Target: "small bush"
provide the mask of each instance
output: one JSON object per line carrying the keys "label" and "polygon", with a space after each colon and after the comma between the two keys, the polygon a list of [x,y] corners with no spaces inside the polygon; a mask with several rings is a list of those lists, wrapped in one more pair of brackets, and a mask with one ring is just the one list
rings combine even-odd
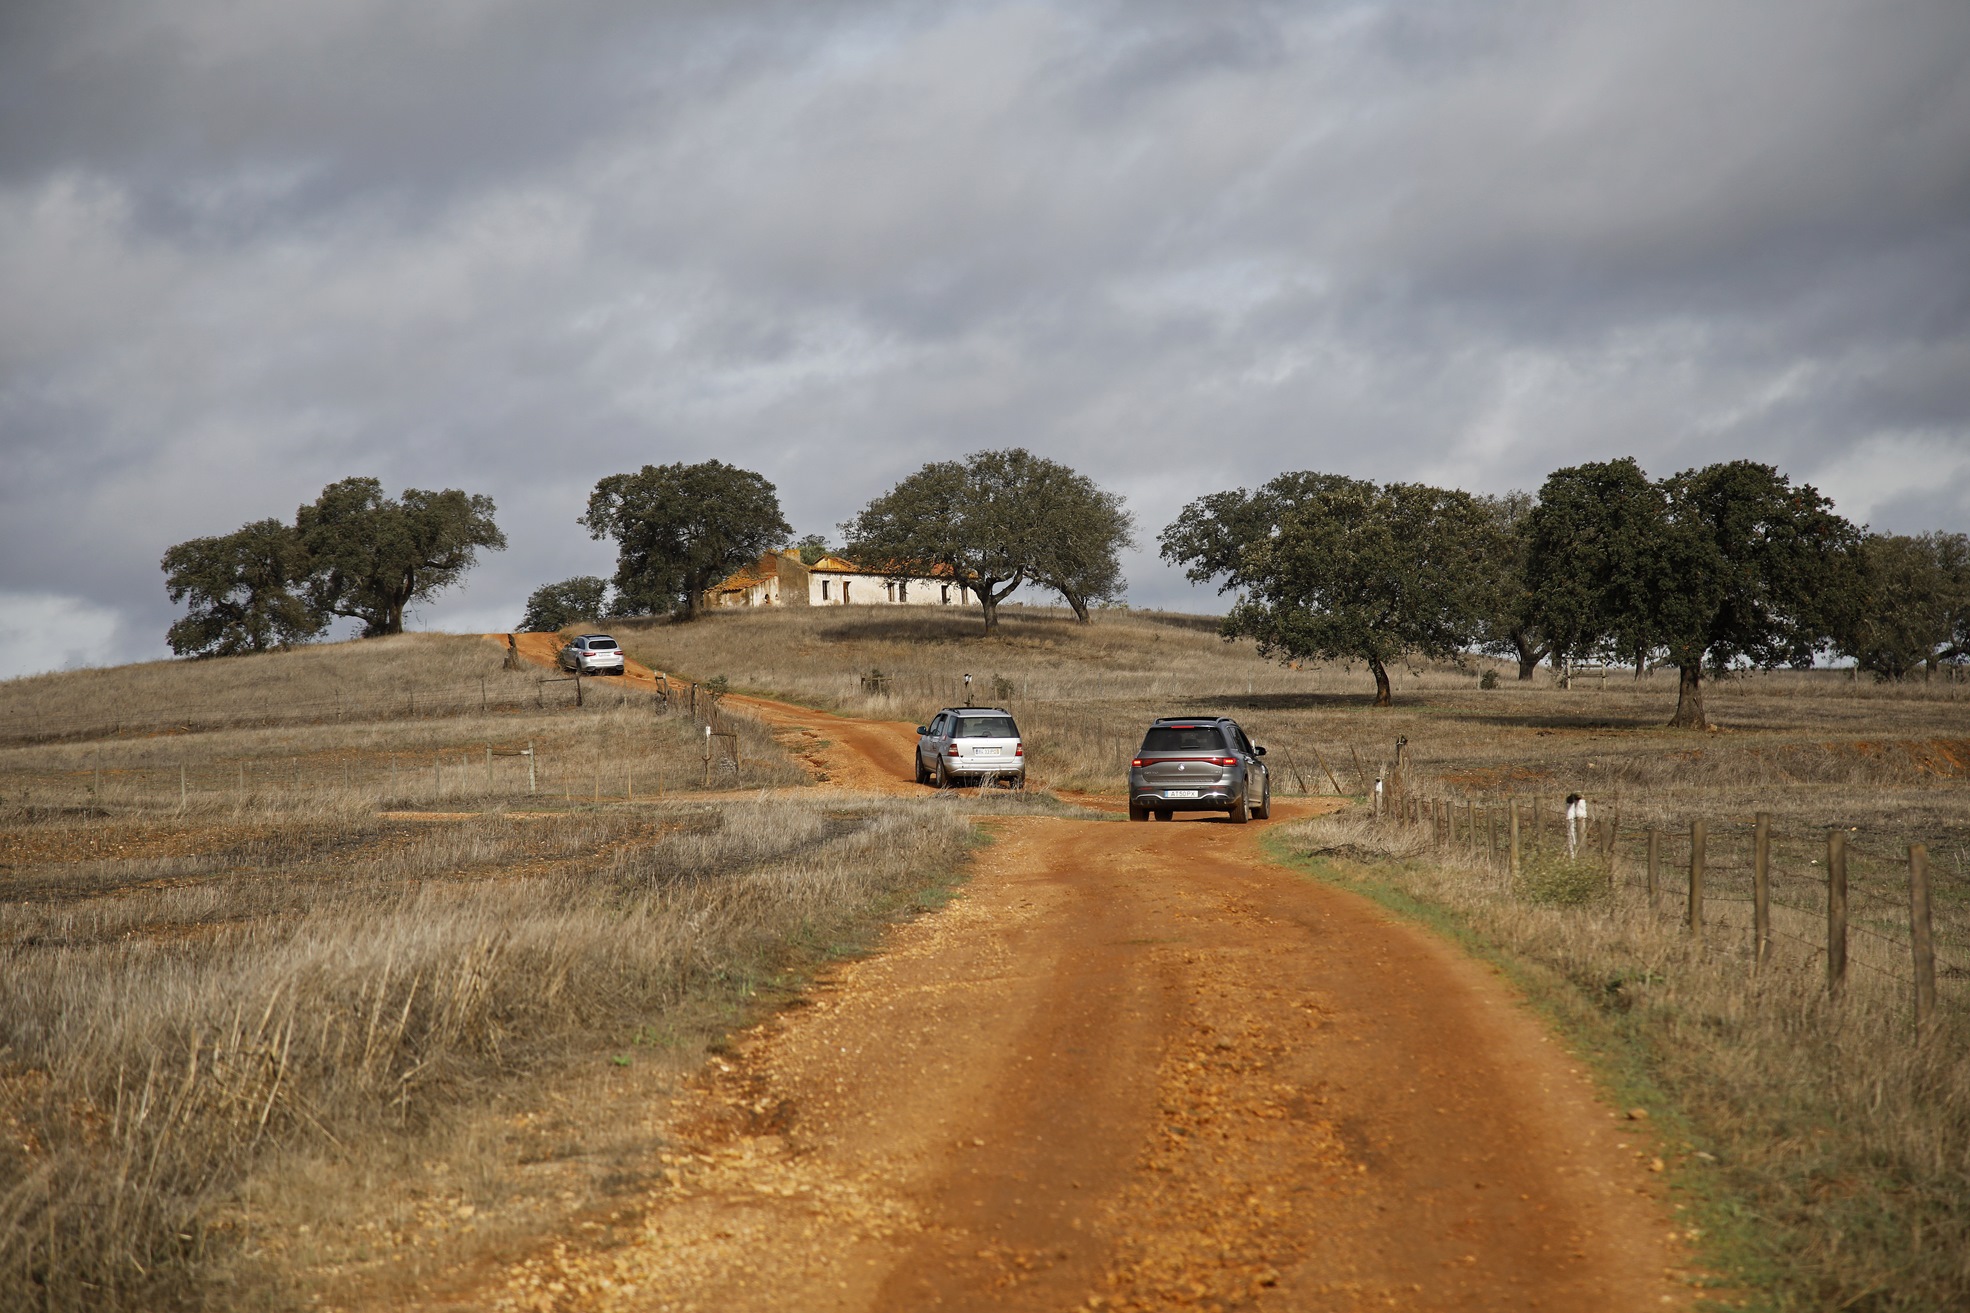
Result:
{"label": "small bush", "polygon": [[1562,853],[1531,852],[1523,855],[1514,887],[1517,896],[1529,903],[1559,907],[1583,906],[1605,898],[1609,893],[1606,867],[1590,858],[1570,858]]}
{"label": "small bush", "polygon": [[1499,681],[1497,672],[1493,669],[1487,669],[1481,675],[1479,681],[1479,688],[1485,690],[1492,690],[1497,688]]}

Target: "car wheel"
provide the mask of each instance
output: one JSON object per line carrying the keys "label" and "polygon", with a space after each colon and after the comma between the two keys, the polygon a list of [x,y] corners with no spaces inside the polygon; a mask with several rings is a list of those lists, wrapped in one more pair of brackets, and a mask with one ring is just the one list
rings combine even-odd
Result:
{"label": "car wheel", "polygon": [[1234,824],[1245,824],[1248,820],[1248,811],[1245,798],[1242,796],[1233,802],[1228,814],[1228,819]]}
{"label": "car wheel", "polygon": [[913,772],[914,782],[918,785],[925,785],[930,782],[930,778],[924,767],[920,751],[913,750]]}
{"label": "car wheel", "polygon": [[1261,803],[1252,813],[1255,818],[1261,820],[1268,820],[1270,816],[1270,796],[1269,782],[1262,796]]}
{"label": "car wheel", "polygon": [[1164,808],[1156,810],[1155,814],[1159,822],[1171,822],[1174,818],[1174,809]]}
{"label": "car wheel", "polygon": [[1131,804],[1128,809],[1128,819],[1132,822],[1145,822],[1150,818],[1148,809]]}
{"label": "car wheel", "polygon": [[941,790],[947,790],[953,787],[954,780],[944,760],[940,757],[937,761],[934,777],[934,786]]}

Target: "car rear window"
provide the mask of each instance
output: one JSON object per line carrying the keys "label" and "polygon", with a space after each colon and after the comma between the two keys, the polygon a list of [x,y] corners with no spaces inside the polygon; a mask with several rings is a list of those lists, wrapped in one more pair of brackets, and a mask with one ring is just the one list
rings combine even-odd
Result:
{"label": "car rear window", "polygon": [[1156,726],[1147,732],[1142,749],[1144,754],[1198,752],[1220,752],[1224,750],[1224,742],[1216,726]]}
{"label": "car rear window", "polygon": [[955,738],[1018,738],[1018,731],[1012,718],[1008,716],[988,716],[984,717],[960,717],[954,734]]}
{"label": "car rear window", "polygon": [[617,650],[617,644],[613,639],[605,638],[589,640],[588,644],[589,650]]}

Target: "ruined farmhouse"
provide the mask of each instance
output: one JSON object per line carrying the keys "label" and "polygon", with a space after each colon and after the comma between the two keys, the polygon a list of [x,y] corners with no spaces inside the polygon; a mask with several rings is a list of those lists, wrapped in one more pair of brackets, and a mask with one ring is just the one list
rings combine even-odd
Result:
{"label": "ruined farmhouse", "polygon": [[794,548],[765,554],[708,590],[702,599],[705,607],[879,605],[962,605],[972,601],[968,588],[947,566],[936,566],[919,576],[895,577],[878,569],[865,568],[836,555],[825,555],[809,566]]}

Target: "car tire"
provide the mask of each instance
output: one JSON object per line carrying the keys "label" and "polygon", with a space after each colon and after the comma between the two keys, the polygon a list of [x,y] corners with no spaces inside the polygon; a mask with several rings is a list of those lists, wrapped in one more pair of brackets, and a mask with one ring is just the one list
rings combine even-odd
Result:
{"label": "car tire", "polygon": [[1174,818],[1174,809],[1163,808],[1161,809],[1156,809],[1155,814],[1158,821],[1163,822],[1171,822]]}
{"label": "car tire", "polygon": [[1267,821],[1270,817],[1270,792],[1268,783],[1258,807],[1253,810],[1252,814],[1255,819]]}
{"label": "car tire", "polygon": [[1128,819],[1132,822],[1143,822],[1149,819],[1149,810],[1132,804],[1128,807]]}
{"label": "car tire", "polygon": [[1232,824],[1245,824],[1248,820],[1248,811],[1245,798],[1242,796],[1233,802],[1228,813],[1228,818]]}
{"label": "car tire", "polygon": [[930,778],[924,767],[921,752],[913,748],[913,772],[914,782],[920,786],[930,784]]}
{"label": "car tire", "polygon": [[954,787],[954,779],[941,756],[937,762],[934,774],[934,786],[941,790],[947,790]]}

